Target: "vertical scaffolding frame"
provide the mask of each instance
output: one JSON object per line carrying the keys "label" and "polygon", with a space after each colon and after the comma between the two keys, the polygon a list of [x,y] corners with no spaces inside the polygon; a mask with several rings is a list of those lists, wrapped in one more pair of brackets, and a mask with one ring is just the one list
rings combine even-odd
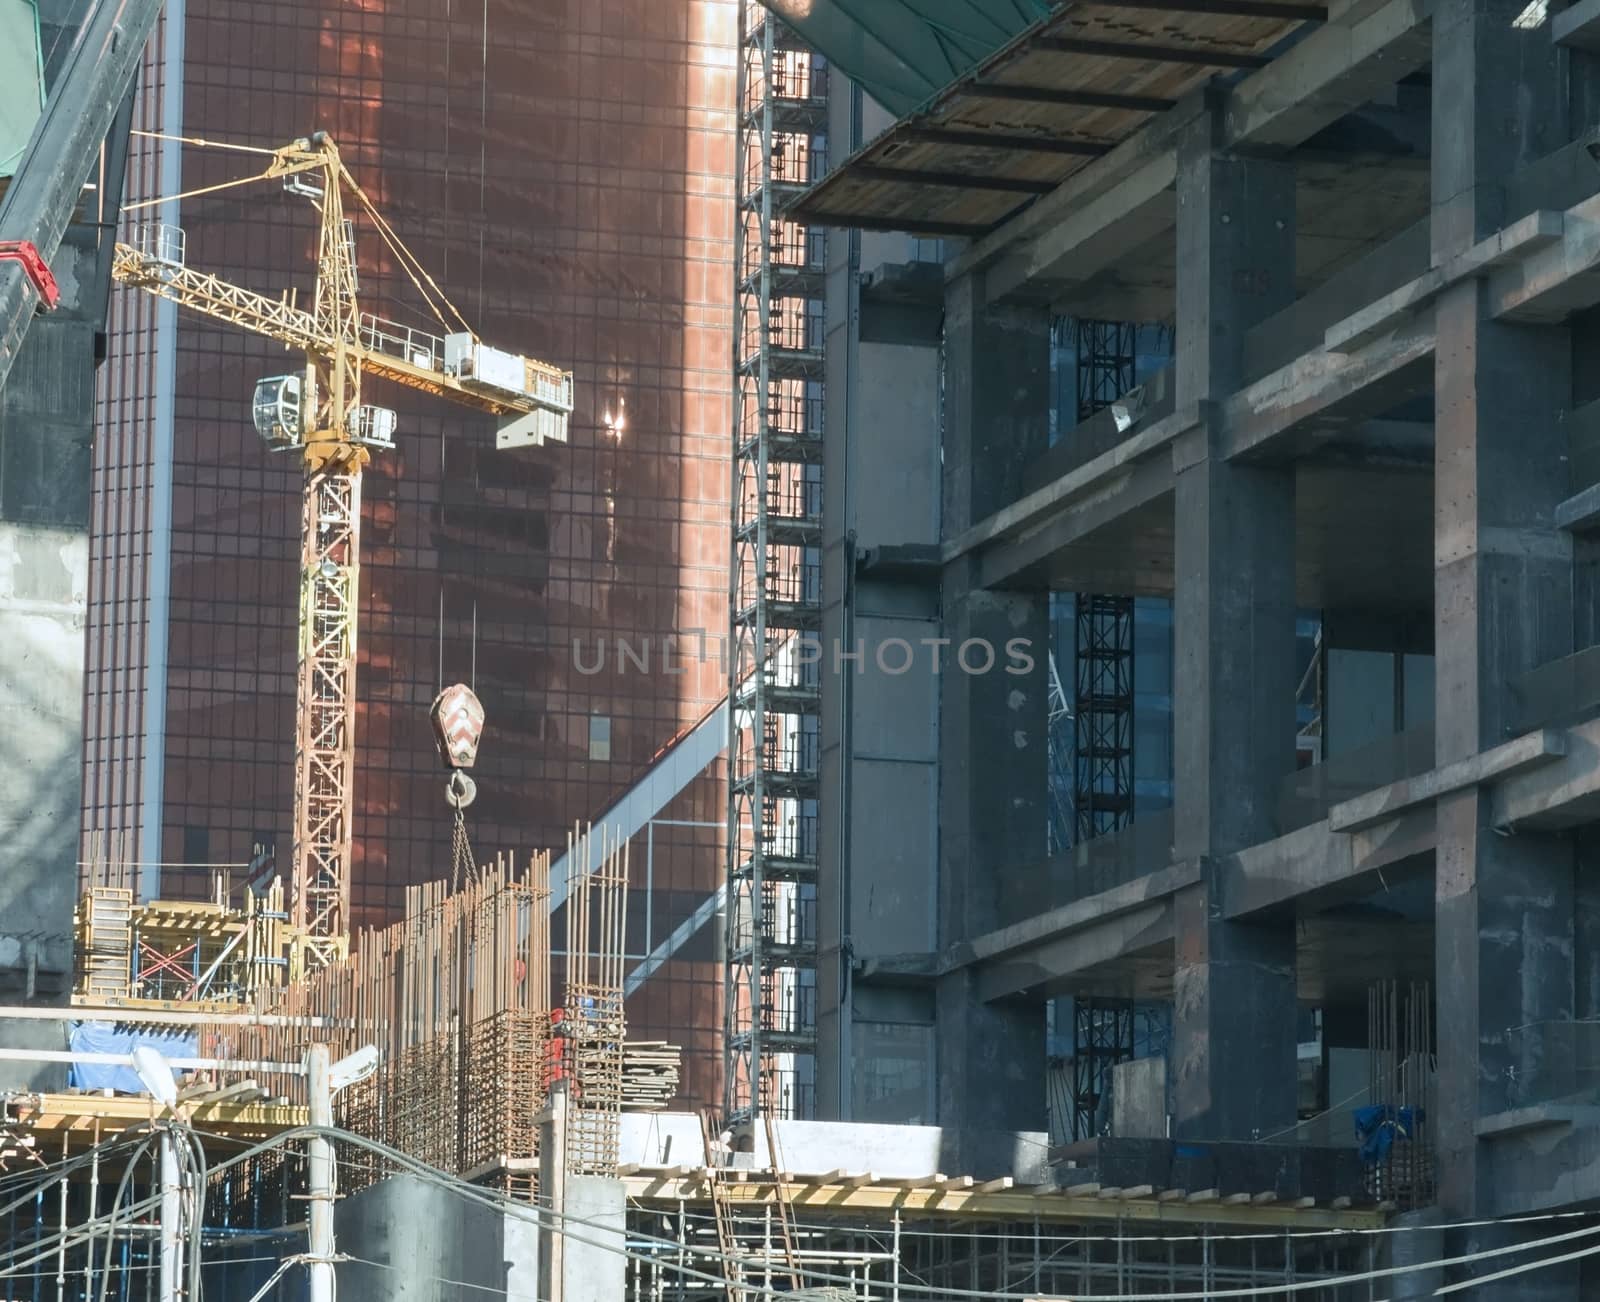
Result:
{"label": "vertical scaffolding frame", "polygon": [[[1134,615],[1132,597],[1096,594],[1080,596],[1076,605],[1075,752],[1074,802],[1077,840],[1081,842],[1128,825],[1133,819]],[[1126,394],[1136,385],[1138,326],[1132,323],[1081,319],[1074,322],[1077,387],[1076,418],[1081,423]]]}
{"label": "vertical scaffolding frame", "polygon": [[738,62],[732,521],[727,904],[725,936],[725,1114],[734,1123],[763,1115],[804,1116],[811,1114],[815,1048],[816,846],[820,705],[817,632],[821,622],[821,477],[824,232],[778,215],[786,203],[825,171],[827,69],[822,59],[755,0],[741,0]]}
{"label": "vertical scaffolding frame", "polygon": [[1075,323],[1077,382],[1077,420],[1083,421],[1123,396],[1136,386],[1137,325],[1125,322],[1079,319]]}
{"label": "vertical scaffolding frame", "polygon": [[[1087,593],[1076,600],[1073,799],[1076,839],[1081,843],[1130,825],[1134,816],[1134,600],[1129,596]],[[1134,1005],[1130,1000],[1079,1000],[1074,1002],[1071,1132],[1073,1140],[1094,1137],[1102,1125],[1112,1066],[1133,1056]],[[1135,388],[1138,327],[1132,323],[1079,319],[1075,323],[1077,421],[1084,421]]]}
{"label": "vertical scaffolding frame", "polygon": [[1097,594],[1079,596],[1076,609],[1075,726],[1074,802],[1077,838],[1080,843],[1131,824],[1134,811],[1133,758],[1134,695],[1133,600],[1127,597]]}

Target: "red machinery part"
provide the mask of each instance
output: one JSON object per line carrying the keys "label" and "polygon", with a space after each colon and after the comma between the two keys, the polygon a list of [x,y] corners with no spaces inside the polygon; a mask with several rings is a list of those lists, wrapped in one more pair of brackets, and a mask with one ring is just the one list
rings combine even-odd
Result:
{"label": "red machinery part", "polygon": [[0,261],[16,261],[21,263],[23,270],[39,297],[43,309],[54,309],[59,303],[59,287],[49,267],[32,241],[0,241]]}

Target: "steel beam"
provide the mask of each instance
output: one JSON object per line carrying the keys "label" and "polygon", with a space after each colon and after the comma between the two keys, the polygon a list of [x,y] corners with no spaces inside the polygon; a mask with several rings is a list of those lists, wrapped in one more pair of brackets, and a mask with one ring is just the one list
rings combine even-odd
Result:
{"label": "steel beam", "polygon": [[[119,108],[124,102],[161,9],[160,0],[100,0],[80,32],[0,206],[0,240],[27,240],[35,245],[46,262],[53,261],[82,190]],[[37,296],[19,263],[0,261],[0,389],[4,385],[37,306]]]}

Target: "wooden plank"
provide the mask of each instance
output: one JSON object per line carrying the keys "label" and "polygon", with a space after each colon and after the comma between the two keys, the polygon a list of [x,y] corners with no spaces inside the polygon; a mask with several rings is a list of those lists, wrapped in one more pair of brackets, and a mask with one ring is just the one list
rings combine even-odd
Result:
{"label": "wooden plank", "polygon": [[1153,1185],[1144,1184],[1123,1188],[1118,1195],[1123,1201],[1150,1198],[1154,1192]]}
{"label": "wooden plank", "polygon": [[1186,1198],[1187,1203],[1200,1203],[1215,1202],[1219,1200],[1220,1196],[1219,1190],[1215,1188],[1209,1188],[1188,1194]]}
{"label": "wooden plank", "polygon": [[1263,67],[1272,60],[1265,55],[1251,54],[1205,45],[1173,45],[1154,42],[1136,42],[1097,40],[1050,35],[1038,37],[1036,43],[1039,48],[1066,53],[1092,55],[1106,58],[1192,65],[1201,67],[1253,69]]}
{"label": "wooden plank", "polygon": [[1098,1194],[1101,1188],[1099,1183],[1093,1182],[1089,1183],[1082,1183],[1068,1186],[1065,1190],[1066,1195],[1070,1197],[1089,1197]]}
{"label": "wooden plank", "polygon": [[1175,106],[1176,101],[1167,97],[1063,88],[1054,86],[995,82],[977,82],[967,87],[964,93],[973,97],[1117,110],[1141,113],[1163,112]]}
{"label": "wooden plank", "polygon": [[857,175],[890,184],[899,184],[911,187],[931,187],[960,190],[973,189],[1036,195],[1048,193],[1055,188],[1057,182],[983,174],[859,163],[854,165]]}
{"label": "wooden plank", "polygon": [[[1082,140],[1070,137],[1026,134],[1026,133],[919,126],[908,126],[901,132],[907,139],[962,148],[1064,155],[1083,157],[1097,157],[1109,151],[1110,146],[1106,142]],[[982,187],[986,183],[979,177],[974,177],[972,184]]]}

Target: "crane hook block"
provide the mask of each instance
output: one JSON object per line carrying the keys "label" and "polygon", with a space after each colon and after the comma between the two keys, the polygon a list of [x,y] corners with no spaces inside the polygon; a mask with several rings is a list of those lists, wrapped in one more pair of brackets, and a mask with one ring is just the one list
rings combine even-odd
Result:
{"label": "crane hook block", "polygon": [[445,689],[437,696],[430,709],[430,717],[438,749],[448,768],[458,770],[473,767],[485,719],[483,707],[469,686],[459,683]]}
{"label": "crane hook block", "polygon": [[59,303],[59,287],[49,267],[34,243],[30,241],[0,241],[0,262],[13,261],[20,263],[22,269],[38,296],[42,310],[54,309]]}

